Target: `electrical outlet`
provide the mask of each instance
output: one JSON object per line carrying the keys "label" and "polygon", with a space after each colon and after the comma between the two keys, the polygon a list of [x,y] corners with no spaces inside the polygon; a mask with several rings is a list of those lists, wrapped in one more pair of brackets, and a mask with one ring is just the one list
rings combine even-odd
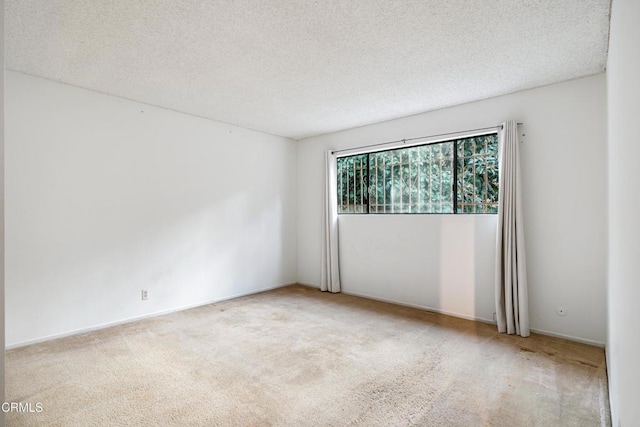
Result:
{"label": "electrical outlet", "polygon": [[144,300],[148,300],[148,290],[144,289],[141,292],[141,299]]}
{"label": "electrical outlet", "polygon": [[497,322],[497,314],[495,313],[493,313],[493,321],[496,322]]}
{"label": "electrical outlet", "polygon": [[566,311],[565,307],[561,306],[558,306],[556,310],[557,315],[563,317],[564,317],[567,315],[567,311]]}

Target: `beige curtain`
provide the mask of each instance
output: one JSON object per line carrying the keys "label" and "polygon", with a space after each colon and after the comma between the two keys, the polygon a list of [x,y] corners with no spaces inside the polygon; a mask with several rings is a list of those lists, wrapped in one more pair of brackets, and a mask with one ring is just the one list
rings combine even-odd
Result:
{"label": "beige curtain", "polygon": [[504,122],[500,135],[499,164],[499,199],[496,253],[495,293],[496,297],[496,309],[498,329],[501,333],[515,334],[525,337],[530,336],[529,323],[524,231],[523,222],[522,197],[517,123],[513,121]]}
{"label": "beige curtain", "polygon": [[339,256],[338,255],[338,225],[337,202],[337,156],[331,151],[327,151],[325,161],[324,199],[323,214],[322,257],[321,284],[321,290],[335,293],[340,292]]}

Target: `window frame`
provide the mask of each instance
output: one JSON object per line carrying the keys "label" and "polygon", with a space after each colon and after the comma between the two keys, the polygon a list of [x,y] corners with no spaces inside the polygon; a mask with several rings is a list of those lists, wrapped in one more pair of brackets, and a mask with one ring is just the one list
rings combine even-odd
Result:
{"label": "window frame", "polygon": [[398,141],[386,144],[379,144],[358,148],[343,150],[336,154],[336,161],[340,158],[361,155],[367,155],[367,170],[369,167],[369,155],[374,153],[405,149],[429,145],[441,144],[451,142],[452,146],[452,202],[453,200],[452,212],[371,212],[370,208],[371,198],[369,177],[367,177],[367,207],[366,212],[338,212],[338,215],[456,215],[497,215],[497,212],[457,212],[458,202],[457,196],[458,190],[458,141],[471,138],[485,136],[496,135],[497,141],[497,151],[496,155],[499,169],[499,157],[501,143],[502,145],[500,128],[498,127],[494,130],[485,128],[474,132],[465,132],[448,134],[425,138],[413,139],[409,142],[405,140]]}

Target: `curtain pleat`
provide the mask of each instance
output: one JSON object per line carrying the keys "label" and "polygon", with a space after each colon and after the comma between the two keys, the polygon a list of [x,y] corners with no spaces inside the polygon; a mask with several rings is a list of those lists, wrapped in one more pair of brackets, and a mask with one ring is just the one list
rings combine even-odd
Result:
{"label": "curtain pleat", "polygon": [[504,122],[500,135],[499,164],[499,197],[498,218],[496,242],[496,267],[495,282],[496,310],[498,329],[500,333],[517,334],[524,337],[530,336],[529,324],[527,285],[521,185],[519,150],[517,130],[517,123],[513,121]]}
{"label": "curtain pleat", "polygon": [[331,151],[326,151],[326,157],[324,191],[322,251],[321,290],[335,293],[340,292],[341,287],[340,283],[338,245],[338,225],[337,202],[337,156]]}

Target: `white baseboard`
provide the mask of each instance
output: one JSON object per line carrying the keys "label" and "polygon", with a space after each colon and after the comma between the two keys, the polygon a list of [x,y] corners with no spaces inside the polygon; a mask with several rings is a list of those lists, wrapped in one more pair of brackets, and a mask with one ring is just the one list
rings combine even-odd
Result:
{"label": "white baseboard", "polygon": [[542,330],[538,329],[530,328],[530,331],[538,334],[558,338],[560,338],[581,343],[595,346],[603,348],[606,347],[604,343],[598,341],[577,337],[570,335],[563,334]]}
{"label": "white baseboard", "polygon": [[317,289],[319,290],[320,288],[319,286],[311,284],[300,282],[296,282],[295,284],[303,286],[312,288]]}
{"label": "white baseboard", "polygon": [[291,285],[297,284],[297,282],[290,282],[282,284],[250,291],[234,294],[201,302],[172,308],[114,321],[88,327],[45,336],[10,344],[5,346],[5,350],[9,350],[33,344],[41,343],[55,339],[86,333],[111,327],[125,324],[149,318],[163,315],[211,304],[241,297],[255,294]]}
{"label": "white baseboard", "polygon": [[391,299],[372,296],[365,294],[343,290],[340,292],[349,295],[356,296],[368,299],[414,308],[436,313],[447,315],[473,321],[478,321],[483,323],[496,324],[493,320],[472,316],[432,307],[408,303]]}
{"label": "white baseboard", "polygon": [[[467,315],[432,307],[413,304],[403,302],[386,298],[382,298],[360,293],[341,290],[342,293],[383,302],[419,309],[427,311],[451,316],[495,325],[495,321],[474,316]],[[567,340],[595,346],[600,347],[605,347],[604,343],[598,341],[586,339],[569,335],[561,334],[543,330],[531,328],[530,331],[538,334]]]}
{"label": "white baseboard", "polygon": [[[315,289],[320,289],[315,285],[299,282],[288,282],[283,284],[272,286],[251,291],[234,294],[223,297],[201,302],[159,311],[84,328],[64,332],[10,344],[5,347],[6,350],[10,350],[59,338],[86,333],[133,322],[140,320],[172,313],[241,297],[255,294],[295,284],[308,287]],[[418,309],[484,323],[495,324],[493,320],[462,314],[427,306],[407,303],[391,299],[372,296],[360,293],[342,290],[341,293],[359,297]],[[605,344],[601,342],[563,334],[537,329],[531,328],[531,332],[539,334],[568,340],[604,348]]]}

